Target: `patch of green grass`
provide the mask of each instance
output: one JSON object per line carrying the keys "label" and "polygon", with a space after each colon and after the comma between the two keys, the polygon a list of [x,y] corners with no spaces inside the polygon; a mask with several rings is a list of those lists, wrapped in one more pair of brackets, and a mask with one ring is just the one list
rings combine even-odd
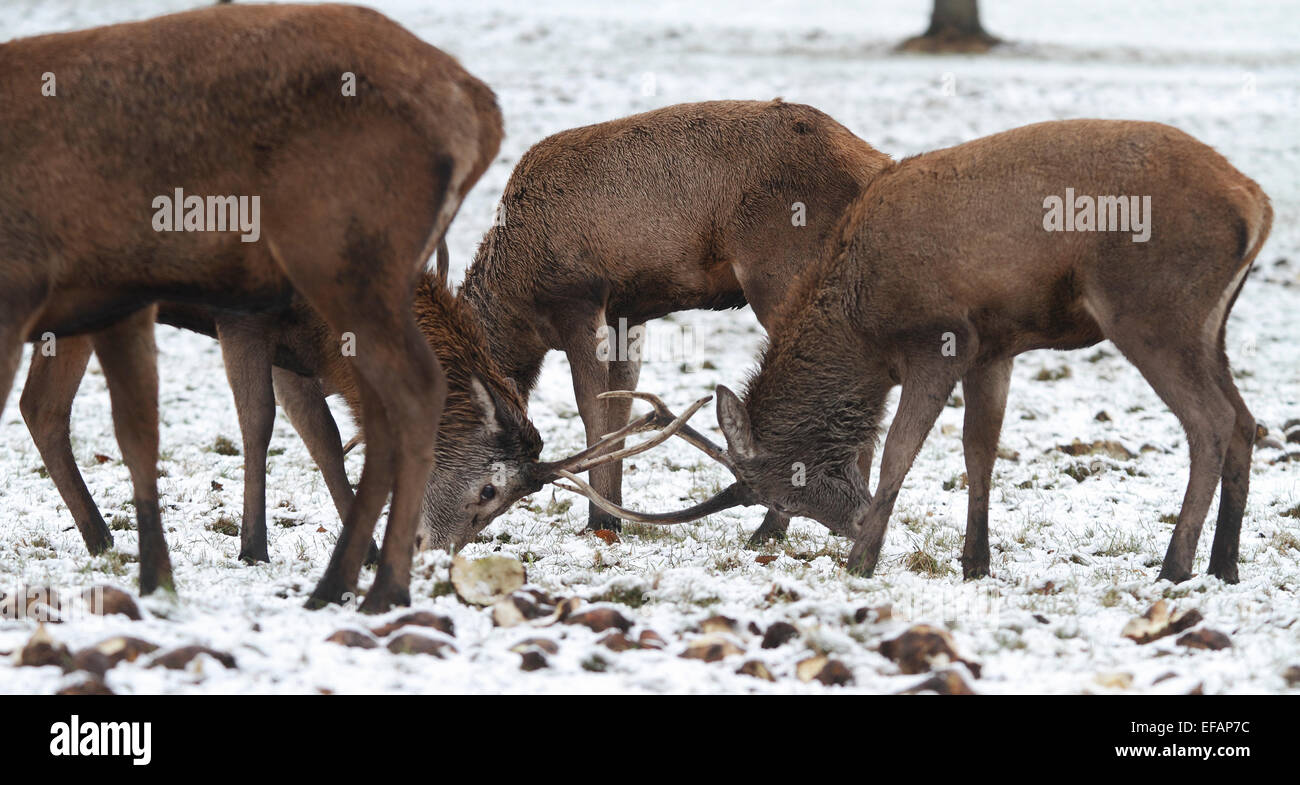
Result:
{"label": "patch of green grass", "polygon": [[228,536],[237,537],[240,533],[239,523],[235,521],[232,517],[222,514],[208,527],[211,531]]}
{"label": "patch of green grass", "polygon": [[638,608],[649,602],[650,598],[641,586],[616,586],[607,589],[603,592],[590,598],[593,603],[605,602],[623,605],[632,608]]}
{"label": "patch of green grass", "polygon": [[716,572],[726,572],[740,568],[745,564],[735,553],[730,553],[714,559],[713,567]]}
{"label": "patch of green grass", "polygon": [[941,577],[950,574],[952,570],[948,564],[922,548],[918,548],[903,558],[903,566],[909,571],[931,577]]}
{"label": "patch of green grass", "polygon": [[1100,599],[1100,604],[1104,607],[1109,608],[1118,606],[1123,601],[1124,593],[1113,587],[1109,587]]}
{"label": "patch of green grass", "polygon": [[1290,532],[1284,531],[1274,534],[1270,541],[1271,545],[1278,550],[1285,553],[1291,550],[1300,551],[1300,538]]}
{"label": "patch of green grass", "polygon": [[429,592],[429,597],[434,598],[454,594],[455,590],[454,585],[449,581],[438,581],[433,584]]}
{"label": "patch of green grass", "polygon": [[1134,535],[1117,534],[1113,536],[1106,546],[1096,552],[1096,556],[1115,557],[1127,554],[1138,553],[1143,550],[1142,542]]}
{"label": "patch of green grass", "polygon": [[1064,365],[1056,369],[1050,369],[1046,367],[1042,368],[1035,377],[1036,381],[1044,382],[1061,380],[1071,378],[1072,374],[1072,369],[1068,365]]}
{"label": "patch of green grass", "polygon": [[609,665],[608,661],[598,654],[593,654],[582,661],[581,666],[586,671],[597,673],[605,672]]}
{"label": "patch of green grass", "polygon": [[126,531],[133,530],[135,526],[134,522],[129,516],[118,514],[112,517],[109,527],[111,531]]}
{"label": "patch of green grass", "polygon": [[224,436],[218,435],[211,448],[211,451],[224,456],[236,456],[240,455],[240,451],[233,441]]}

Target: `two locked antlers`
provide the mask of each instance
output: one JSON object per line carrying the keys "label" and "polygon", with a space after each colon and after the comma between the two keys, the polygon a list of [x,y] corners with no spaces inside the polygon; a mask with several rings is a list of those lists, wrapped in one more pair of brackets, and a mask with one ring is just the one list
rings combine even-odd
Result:
{"label": "two locked antlers", "polygon": [[[679,416],[674,414],[658,396],[645,392],[619,390],[602,393],[599,398],[634,398],[650,403],[652,410],[578,453],[558,461],[544,463],[539,468],[538,480],[584,496],[607,512],[620,518],[647,524],[665,525],[689,522],[729,508],[760,503],[745,486],[738,480],[705,501],[685,509],[664,513],[643,513],[627,509],[605,498],[577,475],[603,464],[621,460],[647,451],[675,436],[684,440],[727,468],[733,475],[738,477],[735,465],[725,450],[687,424],[688,420],[714,397],[710,395],[698,399]],[[617,449],[611,448],[630,435],[657,430],[654,436],[638,444]],[[560,477],[571,484],[559,482]]]}

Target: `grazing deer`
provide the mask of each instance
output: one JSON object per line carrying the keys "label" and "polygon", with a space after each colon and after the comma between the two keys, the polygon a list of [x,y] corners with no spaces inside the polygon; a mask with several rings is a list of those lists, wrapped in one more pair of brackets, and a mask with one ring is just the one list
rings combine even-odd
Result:
{"label": "grazing deer", "polygon": [[[1238,540],[1247,493],[1255,424],[1230,374],[1225,348],[1225,320],[1270,229],[1272,212],[1267,195],[1214,150],[1170,126],[1142,122],[1078,120],[1036,124],[904,160],[881,171],[845,214],[840,239],[794,293],[771,330],[772,339],[743,400],[719,386],[717,415],[728,445],[724,452],[694,433],[694,442],[729,467],[738,481],[705,505],[710,509],[759,502],[855,537],[848,569],[871,575],[902,480],[958,380],[965,396],[964,452],[970,487],[962,573],[969,579],[989,574],[988,496],[1014,356],[1033,349],[1078,349],[1108,338],[1134,364],[1180,421],[1187,434],[1191,462],[1188,486],[1159,578],[1178,582],[1190,578],[1201,527],[1219,482],[1222,490],[1208,572],[1229,583],[1238,581]],[[895,384],[903,390],[885,442],[879,483],[871,496],[853,462],[862,447],[874,439],[887,394]],[[1095,196],[1072,198],[1079,215],[1073,231],[1058,231],[1063,192]],[[806,466],[806,485],[791,483],[795,463]],[[686,513],[653,515],[656,523],[687,519]],[[1149,205],[1137,227],[1139,205]]]}
{"label": "grazing deer", "polygon": [[[483,324],[490,351],[525,398],[534,387],[545,355],[553,349],[566,352],[588,446],[628,422],[631,398],[600,398],[605,391],[635,389],[640,367],[639,357],[601,357],[601,340],[624,319],[631,329],[672,312],[696,308],[726,309],[750,304],[761,323],[769,325],[796,277],[830,235],[843,210],[889,159],[812,106],[776,102],[724,101],[678,105],[555,134],[532,147],[516,166],[501,198],[499,219],[483,240],[459,294]],[[436,468],[424,521],[435,545],[452,537],[447,518],[488,488],[508,504],[536,486],[536,469],[512,455],[483,453],[477,459],[454,464],[455,479],[442,478],[452,464]],[[610,500],[621,500],[621,463],[602,462],[591,481]],[[782,536],[789,518],[773,510],[753,537],[755,542]],[[617,528],[619,518],[591,504],[588,529]]]}
{"label": "grazing deer", "polygon": [[[415,323],[410,305],[417,274],[499,146],[502,122],[492,92],[449,57],[376,12],[349,6],[234,6],[191,11],[137,23],[17,40],[0,45],[0,101],[7,109],[0,130],[0,406],[7,398],[25,340],[108,329],[117,333],[100,355],[109,387],[119,386],[124,410],[113,413],[120,445],[134,482],[141,541],[141,593],[173,585],[156,498],[157,380],[150,305],[155,301],[193,302],[222,311],[258,313],[282,309],[296,292],[319,314],[337,340],[350,339],[369,447],[362,479],[335,551],[313,598],[336,600],[351,590],[381,507],[391,490],[393,499],[379,570],[362,609],[379,610],[408,601],[409,569],[420,509],[420,487],[429,472],[446,385],[442,371]],[[255,240],[230,231],[156,231],[156,200],[180,187],[192,194],[257,195],[262,207]]]}

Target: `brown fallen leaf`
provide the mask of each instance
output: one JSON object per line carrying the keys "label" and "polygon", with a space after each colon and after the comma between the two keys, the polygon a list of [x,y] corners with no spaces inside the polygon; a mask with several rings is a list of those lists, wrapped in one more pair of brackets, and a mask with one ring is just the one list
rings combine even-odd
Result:
{"label": "brown fallen leaf", "polygon": [[731,634],[737,631],[738,625],[736,620],[722,615],[716,615],[706,619],[699,624],[699,632],[706,634]]}
{"label": "brown fallen leaf", "polygon": [[554,654],[558,653],[559,647],[555,641],[548,638],[535,637],[523,640],[511,647],[510,651],[516,653],[522,653],[529,649],[536,648],[550,654]]}
{"label": "brown fallen leaf", "polygon": [[766,565],[775,561],[778,557],[775,555],[760,555],[755,558],[755,562],[761,565]]}
{"label": "brown fallen leaf", "polygon": [[598,643],[613,651],[618,652],[641,648],[640,644],[636,641],[628,637],[624,632],[618,631],[612,631],[599,640]]}
{"label": "brown fallen leaf", "polygon": [[798,637],[799,631],[794,625],[783,621],[778,621],[769,626],[762,639],[761,648],[768,649],[776,648]]}
{"label": "brown fallen leaf", "polygon": [[55,642],[43,623],[38,623],[37,628],[31,637],[19,652],[18,661],[19,666],[31,667],[58,666],[66,672],[72,669],[72,655],[66,646]]}
{"label": "brown fallen leaf", "polygon": [[443,652],[455,653],[456,649],[452,644],[423,635],[415,633],[404,633],[393,638],[387,645],[389,651],[396,654],[422,654],[445,658]]}
{"label": "brown fallen leaf", "polygon": [[424,610],[404,614],[395,620],[373,629],[372,633],[379,637],[385,637],[404,626],[417,626],[435,629],[449,636],[454,637],[454,625],[451,619]]}
{"label": "brown fallen leaf", "polygon": [[748,660],[735,672],[740,675],[746,675],[773,683],[775,679],[764,663],[758,660]]}
{"label": "brown fallen leaf", "polygon": [[115,663],[107,656],[94,647],[87,647],[74,652],[70,665],[66,670],[74,670],[83,671],[102,679]]}
{"label": "brown fallen leaf", "polygon": [[99,464],[103,464],[108,462],[113,459],[109,456],[104,454],[96,453],[93,455],[95,461]]}
{"label": "brown fallen leaf", "polygon": [[981,666],[964,658],[957,653],[954,640],[946,630],[921,623],[910,628],[897,638],[882,643],[880,649],[881,654],[897,663],[903,674],[919,674],[953,663],[963,663],[975,678],[980,678]]}
{"label": "brown fallen leaf", "polygon": [[88,612],[98,615],[123,615],[132,620],[139,621],[143,617],[133,597],[128,593],[115,587],[107,585],[99,585],[85,590],[82,594],[82,598],[86,605]]}
{"label": "brown fallen leaf", "polygon": [[97,695],[111,695],[115,694],[104,682],[102,679],[95,677],[90,677],[78,683],[62,688],[54,694],[59,695],[70,695],[74,696]]}
{"label": "brown fallen leaf", "polygon": [[215,659],[228,669],[237,669],[235,658],[231,655],[202,645],[190,645],[171,650],[154,658],[147,667],[152,668],[160,667],[173,670],[184,670],[198,655],[205,654]]}
{"label": "brown fallen leaf", "polygon": [[611,545],[620,542],[620,539],[617,533],[611,530],[605,529],[592,531],[591,534],[606,543]]}
{"label": "brown fallen leaf", "polygon": [[727,638],[720,635],[715,634],[703,636],[691,642],[683,653],[678,656],[682,658],[699,660],[710,663],[719,661],[729,656],[744,654],[744,650]]}
{"label": "brown fallen leaf", "polygon": [[536,649],[531,649],[520,652],[521,660],[520,669],[527,672],[530,672],[549,667],[549,663],[545,655],[540,651]]}
{"label": "brown fallen leaf", "polygon": [[658,649],[662,649],[666,647],[667,643],[659,634],[654,631],[649,629],[644,629],[638,637],[638,643],[642,648]]}
{"label": "brown fallen leaf", "polygon": [[1206,628],[1202,628],[1185,633],[1176,640],[1176,644],[1182,646],[1193,649],[1220,650],[1232,647],[1232,643],[1229,636],[1219,631]]}
{"label": "brown fallen leaf", "polygon": [[585,626],[595,632],[603,632],[610,629],[616,628],[626,633],[632,626],[632,622],[616,610],[612,608],[599,607],[571,615],[562,620],[566,624]]}
{"label": "brown fallen leaf", "polygon": [[108,658],[112,667],[124,661],[133,662],[142,656],[157,651],[159,647],[151,642],[130,636],[118,636],[103,640],[94,647]]}
{"label": "brown fallen leaf", "polygon": [[340,629],[329,636],[325,641],[349,647],[368,649],[373,649],[379,646],[378,642],[365,633],[350,629]]}
{"label": "brown fallen leaf", "polygon": [[852,672],[842,661],[830,658],[824,655],[817,655],[799,662],[796,666],[796,676],[800,681],[807,682],[815,680],[827,686],[843,686],[853,683],[854,679]]}
{"label": "brown fallen leaf", "polygon": [[1199,611],[1195,609],[1179,612],[1173,612],[1168,602],[1162,599],[1152,605],[1142,616],[1131,619],[1121,631],[1121,635],[1134,641],[1139,644],[1146,644],[1163,637],[1181,632],[1199,624],[1203,619]]}

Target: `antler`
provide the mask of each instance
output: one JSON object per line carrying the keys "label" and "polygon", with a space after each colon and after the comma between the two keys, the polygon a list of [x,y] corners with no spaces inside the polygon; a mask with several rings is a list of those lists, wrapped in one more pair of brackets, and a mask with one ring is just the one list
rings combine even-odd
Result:
{"label": "antler", "polygon": [[[759,504],[747,486],[737,481],[707,500],[686,509],[665,513],[642,513],[625,508],[605,498],[576,474],[600,465],[644,452],[675,435],[683,439],[726,467],[732,474],[738,476],[735,466],[727,452],[685,422],[713,397],[707,396],[696,401],[680,416],[675,416],[659,397],[645,392],[619,390],[602,393],[599,398],[623,397],[636,398],[650,403],[654,410],[605,437],[595,444],[565,459],[540,465],[538,475],[541,482],[552,482],[558,487],[585,496],[600,508],[620,518],[643,523],[661,525],[689,522],[732,507]],[[630,435],[660,428],[655,436],[637,445],[607,452],[609,447]],[[556,482],[559,477],[569,480],[573,485]]]}
{"label": "antler", "polygon": [[691,522],[720,511],[738,506],[745,506],[759,503],[748,489],[739,482],[734,483],[705,501],[685,509],[666,513],[642,513],[628,509],[606,499],[575,474],[560,469],[560,475],[575,484],[571,486],[558,482],[552,483],[558,487],[585,496],[603,510],[619,518],[647,524],[664,525]]}
{"label": "antler", "polygon": [[[684,428],[699,436],[697,432],[685,425],[686,421],[713,398],[709,395],[697,400],[681,416],[674,416],[662,400],[650,393],[631,391],[612,391],[599,397],[632,397],[647,401],[653,406],[653,410],[616,431],[603,437],[600,441],[573,455],[558,461],[539,464],[537,478],[541,483],[550,482],[566,473],[586,472],[597,466],[644,452],[662,443]],[[634,434],[656,429],[660,429],[656,435],[636,445],[606,452],[611,446]]]}

